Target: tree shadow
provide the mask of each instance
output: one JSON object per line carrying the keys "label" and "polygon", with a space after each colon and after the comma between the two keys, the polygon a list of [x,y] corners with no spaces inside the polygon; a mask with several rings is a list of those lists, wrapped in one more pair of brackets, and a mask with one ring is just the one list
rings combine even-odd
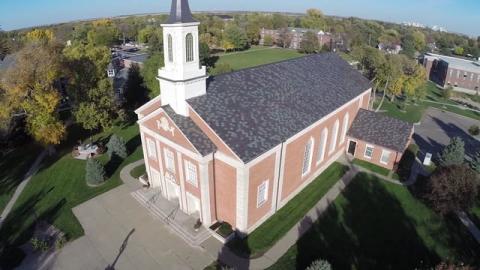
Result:
{"label": "tree shadow", "polygon": [[421,161],[422,160],[424,159],[427,153],[431,153],[434,160],[438,157],[438,155],[442,150],[445,146],[445,145],[438,142],[436,140],[429,137],[428,141],[421,136],[416,133],[413,135],[413,139],[415,142],[419,147],[418,157]]}
{"label": "tree shadow", "polygon": [[107,178],[111,178],[116,171],[122,163],[123,162],[123,158],[122,158],[115,153],[113,153],[111,157],[105,166],[105,173],[107,177]]}
{"label": "tree shadow", "polygon": [[433,266],[441,260],[438,255],[427,247],[418,234],[413,220],[405,213],[399,201],[375,179],[366,174],[360,173],[344,192],[342,197],[329,207],[322,218],[304,235],[297,241],[295,269],[304,269],[317,259],[323,259],[329,261],[334,269],[413,269]]}
{"label": "tree shadow", "polygon": [[135,231],[135,228],[133,228],[128,234],[124,240],[122,244],[119,249],[119,251],[116,257],[112,263],[105,268],[105,270],[114,270],[115,268],[115,266],[118,261],[118,260],[125,250],[128,244],[129,239]]}
{"label": "tree shadow", "polygon": [[[217,262],[215,266],[216,270],[222,270],[226,268],[229,269],[231,268],[237,270],[245,270],[250,269],[250,258],[246,255],[245,257],[239,256],[231,250],[228,243],[223,245],[221,250],[219,252],[217,258]],[[237,250],[242,250],[245,254],[250,254],[251,252],[250,248],[245,238],[240,241],[235,241],[235,245],[237,245]],[[239,233],[236,233],[238,238]]]}

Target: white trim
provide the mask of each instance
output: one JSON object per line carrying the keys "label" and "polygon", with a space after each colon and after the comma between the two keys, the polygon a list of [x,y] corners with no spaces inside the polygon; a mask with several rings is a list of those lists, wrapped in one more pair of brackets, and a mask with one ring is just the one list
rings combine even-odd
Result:
{"label": "white trim", "polygon": [[354,141],[352,142],[355,142],[356,146],[355,144],[355,152],[354,154],[358,153],[357,152],[358,141],[354,140],[355,139],[348,138],[347,140],[347,144],[345,146],[345,151],[347,155],[354,156],[354,155],[349,154],[348,151],[350,143],[350,142]]}
{"label": "white trim", "polygon": [[245,167],[245,164],[236,160],[231,157],[227,155],[222,152],[216,152],[215,155],[215,159],[217,159],[233,167]]}
{"label": "white trim", "polygon": [[[197,165],[196,165],[188,160],[185,159],[184,162],[185,173],[186,177],[185,178],[186,182],[193,186],[198,188],[198,170]],[[192,167],[194,170],[194,179],[189,179],[190,174],[189,167]]]}
{"label": "white trim", "polygon": [[340,144],[343,144],[345,142],[346,136],[350,122],[350,117],[349,112],[346,112],[343,118],[342,128],[340,140]]}
{"label": "white trim", "polygon": [[160,95],[156,97],[146,103],[134,111],[137,115],[140,115],[140,112],[156,102],[160,101],[161,96]]}
{"label": "white trim", "polygon": [[200,187],[201,201],[201,215],[203,224],[207,226],[210,226],[212,222],[211,217],[211,212],[210,189],[210,183],[209,178],[208,163],[204,164],[199,164]]}
{"label": "white trim", "polygon": [[[317,160],[316,164],[317,166],[322,162],[325,160],[326,153],[327,149],[327,145],[328,141],[329,131],[328,127],[325,127],[322,131],[320,136],[319,145],[317,156]],[[320,154],[321,152],[321,156]]]}
{"label": "white trim", "polygon": [[191,113],[195,114],[200,121],[214,134],[223,144],[237,159],[239,161],[243,163],[241,164],[244,164],[242,160],[230,147],[210,126],[189,104],[187,104],[188,108],[189,108]]}
{"label": "white trim", "polygon": [[[367,144],[366,143],[364,154],[364,158],[371,159],[372,159],[374,152],[375,147],[373,145]],[[371,154],[371,156],[367,156],[367,149],[368,149],[370,148],[372,149]]]}
{"label": "white trim", "polygon": [[175,153],[171,150],[165,147],[163,150],[163,157],[165,161],[166,170],[173,174],[174,175],[176,175],[175,155]]}
{"label": "white trim", "polygon": [[334,156],[330,158],[327,162],[314,173],[305,181],[298,187],[297,186],[296,190],[289,194],[283,201],[281,200],[277,209],[277,211],[280,209],[299,193],[308,185],[313,181],[325,170],[333,163],[343,155],[343,151],[338,151]]}
{"label": "white trim", "polygon": [[[392,152],[388,151],[389,150],[382,149],[382,153],[380,158],[380,162],[381,164],[388,165],[388,164],[390,161],[390,159]],[[388,161],[384,162],[383,161],[382,162],[384,155],[388,155],[387,160]]]}
{"label": "white trim", "polygon": [[[166,180],[164,176],[165,171],[163,167],[161,156],[162,155],[156,155],[158,156],[157,161],[161,172],[162,186],[162,193],[165,198],[169,198],[167,196],[167,187]],[[160,144],[158,140],[156,140],[157,153],[162,153]]]}
{"label": "white trim", "polygon": [[330,155],[336,151],[338,143],[338,138],[340,126],[340,122],[338,118],[337,118],[334,123],[333,127],[332,128],[332,134],[329,149],[328,154]]}
{"label": "white trim", "polygon": [[279,149],[281,149],[282,144],[279,144],[268,151],[264,153],[258,157],[251,161],[246,164],[245,164],[247,168],[250,168],[261,162],[266,158],[279,151]]}
{"label": "white trim", "polygon": [[146,138],[147,150],[147,154],[148,158],[157,159],[156,143],[150,138]]}
{"label": "white trim", "polygon": [[278,182],[279,185],[278,192],[277,196],[275,197],[276,201],[275,211],[276,211],[280,208],[281,200],[283,192],[283,187],[284,181],[286,157],[286,151],[287,145],[288,144],[284,143],[281,152],[282,150],[282,155],[280,163],[280,174]]}
{"label": "white trim", "polygon": [[187,149],[182,146],[175,143],[162,136],[157,133],[154,132],[142,125],[141,127],[140,125],[140,130],[144,133],[154,138],[168,146],[176,150],[181,152],[181,153],[186,155],[195,160],[200,161],[204,160],[204,157],[203,157],[197,153],[191,151],[191,150]]}
{"label": "white trim", "polygon": [[361,96],[366,95],[367,92],[371,91],[371,87],[369,89],[363,92],[359,95],[348,102],[322,118],[308,127],[286,140],[287,145],[288,144],[293,141],[294,141],[303,135],[309,132],[320,124],[328,120],[334,115],[341,111],[352,104],[356,102],[358,102],[358,100]]}
{"label": "white trim", "polygon": [[[314,153],[315,141],[313,137],[310,137],[306,145],[305,143],[304,151],[302,157],[302,175],[301,173],[302,178],[309,174],[311,170],[312,165],[313,153]],[[311,144],[309,148],[308,159],[308,167],[306,171],[304,171],[305,165],[305,155],[308,153],[306,152],[308,144]]]}
{"label": "white trim", "polygon": [[154,179],[153,175],[155,174],[159,177],[160,183],[160,188],[163,188],[162,179],[161,173],[153,168],[150,168],[151,174],[152,174],[152,178],[149,178],[150,182],[150,187],[154,188],[158,188],[159,187],[155,187],[153,184],[154,181],[152,180]]}
{"label": "white trim", "polygon": [[275,157],[274,177],[272,180],[273,184],[272,191],[272,197],[271,210],[275,212],[277,205],[277,199],[280,182],[280,177],[281,171],[280,173],[281,153],[281,148],[280,146],[275,154]]}
{"label": "white trim", "polygon": [[237,168],[236,177],[237,175],[236,190],[236,205],[237,205],[236,209],[237,213],[236,214],[236,228],[242,233],[247,232],[248,226],[248,206],[249,172],[245,167],[240,167],[242,168]]}
{"label": "white trim", "polygon": [[[257,187],[257,192],[256,197],[257,201],[256,203],[256,207],[259,208],[266,204],[268,202],[269,196],[268,197],[269,189],[269,184],[270,180],[268,178],[267,180],[260,182],[262,183],[258,186]],[[263,198],[260,198],[261,199],[259,202],[260,189],[260,188],[264,186],[264,191]]]}
{"label": "white trim", "polygon": [[177,160],[179,173],[180,191],[180,198],[183,205],[182,210],[187,213],[188,213],[186,198],[185,179],[184,180],[183,167],[182,161],[183,159],[182,154],[178,151],[176,152],[177,156]]}

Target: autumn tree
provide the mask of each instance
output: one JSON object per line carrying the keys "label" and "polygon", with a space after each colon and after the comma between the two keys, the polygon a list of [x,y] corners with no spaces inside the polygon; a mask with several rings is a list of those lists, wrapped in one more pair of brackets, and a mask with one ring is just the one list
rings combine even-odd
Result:
{"label": "autumn tree", "polygon": [[300,44],[299,51],[299,52],[304,53],[310,54],[319,52],[320,50],[320,45],[316,33],[309,31],[304,34],[304,35]]}
{"label": "autumn tree", "polygon": [[103,19],[105,20],[98,20],[93,22],[93,27],[87,34],[87,39],[89,44],[96,46],[105,46],[109,47],[114,44],[118,42],[118,30],[113,24],[112,20]]}
{"label": "autumn tree", "polygon": [[476,173],[467,166],[463,165],[452,165],[454,166],[443,167],[437,170],[430,178],[427,184],[427,192],[426,197],[435,211],[443,215],[456,212],[469,210],[472,206],[476,198],[478,191],[478,181]]}
{"label": "autumn tree", "polygon": [[54,35],[53,31],[49,29],[34,29],[26,34],[26,38],[28,42],[35,43],[48,43],[53,42],[55,38]]}
{"label": "autumn tree", "polygon": [[64,69],[63,57],[61,53],[61,48],[51,45],[36,43],[29,44],[17,53],[16,62],[6,73],[4,85],[4,92],[0,92],[0,120],[10,119],[15,114],[25,115],[27,132],[37,141],[45,145],[55,144],[59,144],[64,137],[66,132],[66,127],[59,117],[58,110],[62,97],[56,87],[60,79],[63,75]]}

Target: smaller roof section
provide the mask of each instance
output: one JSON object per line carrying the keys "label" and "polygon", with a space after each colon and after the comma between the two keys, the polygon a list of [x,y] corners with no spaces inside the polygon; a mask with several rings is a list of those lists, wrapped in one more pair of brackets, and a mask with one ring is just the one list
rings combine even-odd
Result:
{"label": "smaller roof section", "polygon": [[401,120],[383,115],[369,110],[361,109],[358,113],[347,135],[353,138],[394,150],[398,152],[403,152],[406,148],[409,141],[413,133],[413,124],[408,123]]}
{"label": "smaller roof section", "polygon": [[188,0],[172,0],[172,2],[170,14],[168,20],[164,23],[167,24],[172,24],[191,23],[198,22],[193,18],[189,5]]}

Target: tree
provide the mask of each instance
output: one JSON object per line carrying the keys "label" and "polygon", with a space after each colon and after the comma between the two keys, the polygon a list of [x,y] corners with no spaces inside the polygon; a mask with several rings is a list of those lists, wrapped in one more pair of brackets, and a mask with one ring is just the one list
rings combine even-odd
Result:
{"label": "tree", "polygon": [[282,48],[286,48],[290,47],[292,40],[292,36],[288,28],[282,28],[279,32],[279,34],[278,45],[284,47]]}
{"label": "tree", "polygon": [[328,261],[324,260],[316,260],[312,262],[310,266],[305,269],[307,270],[330,270],[332,269],[331,265]]}
{"label": "tree", "polygon": [[105,181],[105,171],[103,165],[97,160],[93,158],[88,158],[86,164],[86,172],[85,177],[87,184],[93,186],[97,186],[101,184]]}
{"label": "tree", "polygon": [[304,35],[300,44],[299,51],[299,52],[304,53],[310,54],[319,52],[320,50],[320,46],[317,35],[313,32],[309,31],[304,34]]}
{"label": "tree", "polygon": [[152,26],[147,26],[139,31],[138,34],[138,42],[146,44],[150,42],[149,41],[155,34],[156,36],[156,29]]}
{"label": "tree", "polygon": [[224,35],[224,41],[226,41],[228,45],[232,45],[234,50],[240,50],[246,48],[248,44],[247,43],[247,36],[244,30],[234,24],[230,24],[225,28]]}
{"label": "tree", "polygon": [[51,42],[55,39],[53,31],[49,29],[34,29],[26,34],[26,38],[29,42],[36,43],[47,43]]}
{"label": "tree", "polygon": [[210,49],[207,43],[201,42],[200,41],[199,49],[200,61],[201,65],[203,65],[207,67],[211,67],[213,63],[212,64],[211,58]]}
{"label": "tree", "polygon": [[465,211],[470,209],[476,199],[478,191],[478,186],[476,173],[467,166],[463,165],[451,165],[453,166],[443,167],[439,169],[432,175],[427,184],[427,192],[426,197],[435,211],[443,215],[460,211]]}
{"label": "tree", "polygon": [[211,75],[215,76],[218,75],[231,72],[233,71],[232,67],[227,63],[219,63],[210,71]]}
{"label": "tree", "polygon": [[454,52],[456,55],[463,56],[464,54],[464,48],[462,47],[456,47],[454,50]]}
{"label": "tree", "polygon": [[3,32],[0,27],[0,61],[3,61],[7,54],[9,53],[9,49],[7,44],[6,39]]}
{"label": "tree", "polygon": [[270,35],[266,35],[264,38],[263,45],[266,46],[273,46],[274,41],[272,36]]}
{"label": "tree", "polygon": [[116,107],[113,87],[109,79],[104,78],[98,84],[98,86],[87,91],[87,95],[82,102],[79,103],[78,108],[74,110],[74,115],[78,123],[80,123],[84,128],[88,130],[107,129],[111,127],[116,117]]}
{"label": "tree", "polygon": [[140,71],[143,78],[145,87],[148,89],[150,98],[154,98],[160,94],[160,85],[157,79],[158,71],[160,68],[164,66],[164,57],[163,53],[158,52],[151,55],[145,62],[143,67]]}
{"label": "tree", "polygon": [[415,49],[418,51],[422,51],[425,49],[426,45],[426,38],[424,34],[420,31],[416,30],[411,33],[411,34]]}
{"label": "tree", "polygon": [[95,46],[105,46],[109,47],[117,43],[118,41],[118,35],[117,28],[113,27],[114,26],[99,24],[88,32],[87,35],[88,43]]}
{"label": "tree", "polygon": [[478,173],[479,175],[480,173],[480,150],[472,160],[471,166],[472,164],[472,169]]}
{"label": "tree", "polygon": [[366,77],[371,80],[375,79],[381,67],[386,60],[385,55],[378,50],[372,47],[366,46],[357,46],[353,48],[351,55],[353,56],[353,58],[360,62],[361,67],[363,70]]}
{"label": "tree", "polygon": [[144,85],[144,80],[140,72],[140,67],[135,64],[130,67],[128,74],[128,78],[124,90],[124,97],[125,99],[124,108],[132,112],[143,105],[148,101],[148,89]]}
{"label": "tree", "polygon": [[58,110],[62,97],[56,87],[60,79],[64,74],[64,61],[61,52],[61,48],[51,45],[35,43],[36,44],[29,44],[17,53],[16,62],[6,73],[3,87],[4,91],[0,93],[0,122],[10,119],[13,114],[24,114],[26,117],[26,128],[28,133],[37,141],[45,145],[54,144],[59,144],[64,137],[66,130],[64,123],[59,118]]}
{"label": "tree", "polygon": [[110,159],[115,155],[123,159],[125,159],[128,155],[127,151],[126,144],[123,138],[113,134],[110,138],[110,139],[106,146],[107,148],[107,153],[110,158]]}
{"label": "tree", "polygon": [[274,13],[272,17],[272,23],[273,29],[279,29],[288,27],[289,23],[289,17],[285,15],[277,13]]}
{"label": "tree", "polygon": [[315,9],[308,9],[307,11],[307,15],[302,18],[301,20],[301,24],[303,28],[319,30],[325,30],[326,26],[326,23],[325,18],[321,10]]}
{"label": "tree", "polygon": [[439,157],[439,162],[440,166],[445,167],[453,165],[460,165],[464,163],[465,155],[465,151],[464,147],[465,145],[462,139],[458,137],[454,137],[450,142],[443,150]]}

